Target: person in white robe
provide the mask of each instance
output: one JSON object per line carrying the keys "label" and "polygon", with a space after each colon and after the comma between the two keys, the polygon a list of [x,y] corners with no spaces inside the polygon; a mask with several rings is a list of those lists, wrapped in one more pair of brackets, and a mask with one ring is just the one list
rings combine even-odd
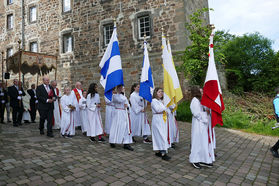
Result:
{"label": "person in white robe", "polygon": [[71,92],[71,96],[73,100],[73,107],[74,105],[76,109],[77,110],[73,111],[74,115],[74,119],[75,127],[80,127],[81,129],[81,123],[79,107],[79,102],[81,98],[82,94],[82,84],[80,82],[76,82],[75,87]]}
{"label": "person in white robe", "polygon": [[62,116],[61,119],[61,135],[64,137],[68,137],[70,138],[74,136],[75,134],[74,116],[74,112],[75,108],[73,105],[73,100],[71,94],[71,89],[68,87],[66,87],[64,93],[64,94],[61,99]]}
{"label": "person in white robe", "polygon": [[98,93],[97,92],[97,84],[93,83],[91,84],[90,85],[88,90],[87,101],[87,108],[88,121],[87,136],[89,136],[91,141],[93,142],[96,141],[95,137],[98,136],[98,141],[101,142],[106,141],[102,138],[102,134],[104,134],[103,126],[100,111],[100,98]]}
{"label": "person in white robe", "polygon": [[61,125],[61,113],[62,115],[61,111],[60,102],[61,95],[59,89],[57,87],[57,83],[54,79],[52,82],[51,80],[51,86],[53,87],[54,91],[57,96],[57,99],[52,103],[54,103],[54,107],[53,114],[54,124],[53,129],[60,129]]}
{"label": "person in white robe", "polygon": [[[190,163],[196,168],[199,169],[203,166],[210,167],[212,167],[215,160],[213,144],[212,145],[212,140],[210,120],[210,109],[202,105],[201,104],[198,98],[194,97],[191,102],[190,107],[191,111],[193,115],[192,120],[191,142],[191,152],[189,158]],[[200,92],[202,96],[202,88]]]}
{"label": "person in white robe", "polygon": [[31,108],[30,107],[30,102],[29,102],[31,97],[29,96],[31,95],[27,94],[26,95],[22,97],[23,110],[22,121],[24,121],[24,123],[30,123],[31,119],[30,112]]}
{"label": "person in white robe", "polygon": [[81,119],[81,127],[83,135],[87,136],[86,135],[88,127],[88,126],[89,121],[88,120],[87,109],[88,111],[87,106],[87,91],[84,90],[82,93],[82,96],[79,102],[79,106]]}
{"label": "person in white robe", "polygon": [[162,159],[167,161],[171,159],[171,157],[167,155],[167,151],[170,146],[170,142],[168,141],[169,137],[168,135],[167,118],[167,108],[164,106],[163,101],[163,90],[160,88],[155,88],[153,95],[153,98],[151,104],[152,111],[153,115],[152,120],[152,131],[153,151],[159,151],[154,154],[157,155],[155,156],[162,157]]}
{"label": "person in white robe", "polygon": [[143,142],[146,143],[151,143],[152,141],[148,139],[148,136],[151,135],[150,125],[149,124],[145,111],[147,104],[145,100],[140,96],[139,97],[139,93],[140,85],[136,83],[132,86],[131,90],[130,99],[130,103],[131,111],[130,109],[131,119],[131,124],[132,136],[138,136],[143,137]]}
{"label": "person in white robe", "polygon": [[116,88],[117,93],[114,93],[112,97],[112,101],[115,106],[112,123],[110,131],[109,140],[109,142],[112,148],[114,148],[116,143],[117,144],[124,144],[124,149],[130,150],[133,151],[134,149],[129,145],[133,143],[132,139],[131,128],[131,124],[127,109],[129,106],[128,99],[125,97],[124,92],[124,87],[120,85]]}
{"label": "person in white robe", "polygon": [[115,108],[113,102],[108,99],[105,96],[104,99],[105,97],[106,106],[105,121],[105,133],[109,135],[110,133],[111,124],[112,124],[113,115]]}
{"label": "person in white robe", "polygon": [[171,147],[174,148],[175,148],[175,143],[178,143],[179,141],[179,130],[177,122],[175,118],[175,114],[176,112],[174,111],[175,105],[170,105],[172,106],[169,106],[167,110],[168,114],[168,125]]}

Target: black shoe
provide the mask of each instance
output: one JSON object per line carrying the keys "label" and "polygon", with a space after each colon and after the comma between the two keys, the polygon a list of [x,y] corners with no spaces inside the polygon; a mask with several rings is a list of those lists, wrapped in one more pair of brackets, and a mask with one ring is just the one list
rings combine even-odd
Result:
{"label": "black shoe", "polygon": [[5,122],[3,121],[0,122],[3,124],[5,124]]}
{"label": "black shoe", "polygon": [[78,126],[77,129],[80,130],[81,130],[81,126]]}
{"label": "black shoe", "polygon": [[104,142],[106,141],[102,138],[98,139],[98,142]]}
{"label": "black shoe", "polygon": [[69,139],[73,138],[73,136],[68,134],[69,135],[65,135],[65,138],[71,138]]}
{"label": "black shoe", "polygon": [[10,123],[12,121],[9,120],[6,122]]}
{"label": "black shoe", "polygon": [[14,127],[18,127],[18,124],[13,124]]}
{"label": "black shoe", "polygon": [[40,131],[40,135],[44,135],[44,131]]}
{"label": "black shoe", "polygon": [[176,147],[176,146],[173,142],[171,145],[171,148],[175,149]]}
{"label": "black shoe", "polygon": [[35,121],[31,121],[31,123],[35,123]]}
{"label": "black shoe", "polygon": [[83,132],[83,135],[86,136],[87,134],[87,132]]}
{"label": "black shoe", "polygon": [[213,165],[211,162],[210,164],[199,162],[201,163],[199,163],[201,167],[206,167],[210,168],[214,166]]}
{"label": "black shoe", "polygon": [[65,135],[64,135],[60,133],[60,136],[64,138],[65,138]]}
{"label": "black shoe", "polygon": [[143,143],[150,144],[153,142],[147,138],[143,140]]}
{"label": "black shoe", "polygon": [[162,156],[161,152],[158,152],[154,154],[157,156],[160,157],[162,157]]}
{"label": "black shoe", "polygon": [[197,169],[201,169],[201,167],[200,163],[192,163],[193,167]]}
{"label": "black shoe", "polygon": [[55,136],[52,134],[47,134],[47,136],[53,138]]}
{"label": "black shoe", "polygon": [[91,142],[95,142],[96,141],[94,137],[90,137],[90,139],[89,139]]}
{"label": "black shoe", "polygon": [[129,144],[124,144],[124,147],[123,148],[131,151],[135,151],[134,150]]}
{"label": "black shoe", "polygon": [[136,143],[135,137],[132,137],[133,143]]}
{"label": "black shoe", "polygon": [[162,156],[162,159],[166,161],[168,161],[172,158],[166,154]]}
{"label": "black shoe", "polygon": [[270,148],[270,150],[273,156],[277,158],[279,158],[279,156],[278,151],[277,151],[272,148]]}
{"label": "black shoe", "polygon": [[110,143],[111,148],[115,148],[116,146],[116,145],[111,143],[111,145]]}
{"label": "black shoe", "polygon": [[25,123],[29,124],[30,122],[28,120],[24,120],[24,124]]}

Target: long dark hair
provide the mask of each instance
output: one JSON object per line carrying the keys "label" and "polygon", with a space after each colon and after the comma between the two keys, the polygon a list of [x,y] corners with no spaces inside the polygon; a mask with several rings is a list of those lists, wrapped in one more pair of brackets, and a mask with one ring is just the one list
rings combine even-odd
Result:
{"label": "long dark hair", "polygon": [[135,89],[139,84],[138,83],[134,83],[131,88],[130,95],[135,91]]}
{"label": "long dark hair", "polygon": [[91,94],[91,98],[95,96],[96,93],[98,93],[96,89],[97,85],[96,83],[91,83],[89,86],[88,90],[87,95]]}
{"label": "long dark hair", "polygon": [[[159,99],[157,97],[157,92],[160,90],[164,90],[162,88],[158,87],[156,88],[155,89],[153,93],[153,98]],[[163,100],[163,97],[160,99]]]}

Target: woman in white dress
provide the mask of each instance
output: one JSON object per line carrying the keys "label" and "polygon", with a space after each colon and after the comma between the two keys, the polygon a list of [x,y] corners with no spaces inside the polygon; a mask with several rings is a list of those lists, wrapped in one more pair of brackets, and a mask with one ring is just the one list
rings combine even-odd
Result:
{"label": "woman in white dress", "polygon": [[61,106],[62,110],[61,121],[61,129],[60,129],[62,137],[68,137],[70,138],[74,136],[75,135],[74,116],[73,112],[75,109],[75,107],[73,105],[73,101],[71,95],[71,89],[68,87],[67,86],[64,90],[64,94],[61,99]]}
{"label": "woman in white dress", "polygon": [[106,134],[110,134],[110,130],[112,122],[113,116],[113,115],[115,108],[113,102],[108,99],[105,97],[104,96],[106,104],[106,109],[105,124],[105,132]]}
{"label": "woman in white dress", "polygon": [[[200,170],[201,166],[212,167],[215,160],[214,151],[212,141],[212,136],[210,132],[211,131],[210,118],[210,109],[202,105],[201,104],[198,98],[194,97],[191,102],[190,107],[191,111],[193,115],[192,120],[191,144],[191,153],[189,157],[189,159],[190,163],[196,168]],[[201,98],[202,93],[202,89],[200,89],[200,95],[197,97]]]}
{"label": "woman in white dress", "polygon": [[86,135],[88,127],[88,123],[87,106],[87,92],[85,89],[82,93],[81,99],[79,101],[79,106],[81,123],[81,128],[83,135],[87,136]]}
{"label": "woman in white dress", "polygon": [[93,142],[96,141],[95,137],[98,136],[98,141],[101,142],[106,141],[102,138],[102,134],[104,134],[103,126],[100,111],[100,98],[98,93],[97,92],[97,84],[93,83],[91,84],[90,85],[88,90],[87,101],[87,108],[88,121],[87,136],[89,136],[91,141]]}
{"label": "woman in white dress", "polygon": [[130,112],[131,116],[131,124],[132,136],[138,136],[143,137],[143,142],[146,143],[151,143],[152,141],[148,139],[148,135],[151,135],[150,125],[149,125],[145,111],[146,105],[147,105],[145,101],[139,94],[140,85],[136,83],[132,86],[131,90],[130,99],[131,108]]}
{"label": "woman in white dress", "polygon": [[124,89],[123,85],[119,85],[116,90],[117,92],[118,93],[114,93],[112,97],[112,101],[115,106],[114,116],[113,119],[110,131],[109,142],[112,148],[115,148],[115,144],[124,144],[124,149],[131,150],[131,151],[135,150],[129,145],[132,143],[131,125],[127,109],[129,105],[127,98],[123,95]]}
{"label": "woman in white dress", "polygon": [[164,106],[163,101],[163,90],[160,88],[155,88],[151,105],[153,115],[152,120],[152,131],[153,151],[159,151],[154,154],[157,155],[155,156],[162,157],[162,159],[167,161],[171,159],[171,157],[167,155],[167,150],[170,146],[170,143],[168,142],[169,136],[168,137],[167,118],[167,108]]}

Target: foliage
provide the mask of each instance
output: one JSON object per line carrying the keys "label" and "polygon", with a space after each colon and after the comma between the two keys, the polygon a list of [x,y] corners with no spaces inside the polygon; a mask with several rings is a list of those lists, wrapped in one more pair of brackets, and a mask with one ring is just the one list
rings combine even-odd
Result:
{"label": "foliage", "polygon": [[180,103],[177,110],[177,114],[176,116],[177,120],[181,121],[190,122],[192,121],[192,114],[190,108],[190,102],[188,101],[184,101]]}
{"label": "foliage", "polygon": [[[224,126],[222,127],[244,130],[242,131],[266,135],[279,136],[279,129],[271,130],[271,128],[276,122],[274,117],[274,113],[272,103],[273,98],[264,95],[259,93],[246,93],[240,96],[238,96],[227,92],[224,96],[224,101],[226,109],[224,110],[223,115]],[[177,120],[182,121],[191,122],[192,115],[190,108],[190,102],[186,101],[180,103],[178,107],[177,114]]]}
{"label": "foliage", "polygon": [[250,91],[269,92],[273,91],[272,87],[279,81],[279,76],[277,75],[279,72],[279,64],[274,52],[272,48],[272,41],[264,37],[257,32],[250,34],[245,34],[244,36],[240,36],[232,38],[224,45],[223,51],[227,61],[226,68],[226,72],[228,83],[228,88],[235,93],[250,92]]}

